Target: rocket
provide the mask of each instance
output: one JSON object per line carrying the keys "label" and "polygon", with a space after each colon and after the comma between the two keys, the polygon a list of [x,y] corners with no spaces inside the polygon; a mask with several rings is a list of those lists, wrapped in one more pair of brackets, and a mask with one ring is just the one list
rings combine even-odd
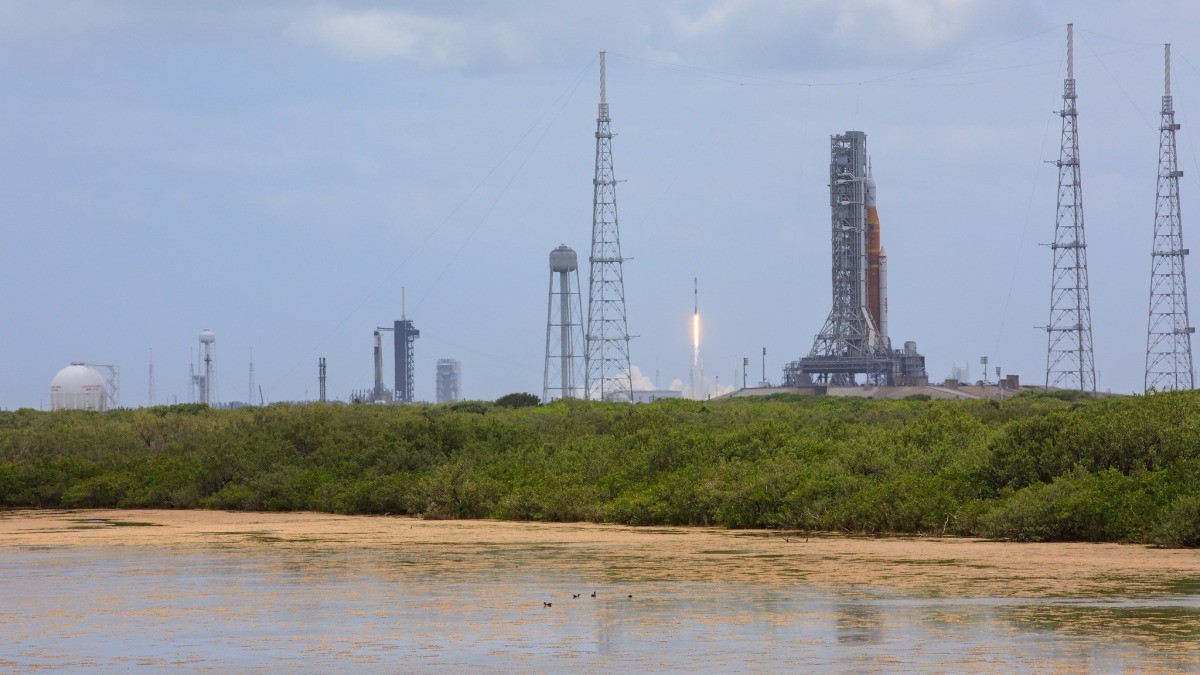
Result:
{"label": "rocket", "polygon": [[887,322],[888,304],[886,274],[887,261],[886,252],[881,244],[880,221],[877,209],[876,192],[876,185],[869,172],[865,184],[866,225],[867,273],[867,310],[884,345],[890,348],[887,330]]}

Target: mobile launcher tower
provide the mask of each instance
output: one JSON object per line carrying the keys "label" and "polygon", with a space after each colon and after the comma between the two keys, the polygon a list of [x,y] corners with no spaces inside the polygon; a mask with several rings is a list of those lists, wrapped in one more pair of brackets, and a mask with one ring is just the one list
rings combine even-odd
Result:
{"label": "mobile launcher tower", "polygon": [[916,342],[905,342],[902,350],[892,350],[888,328],[887,256],[881,244],[880,223],[876,206],[876,186],[871,176],[864,131],[849,131],[831,138],[830,191],[832,218],[832,308],[808,355],[784,366],[784,385],[795,387],[815,384],[850,386],[857,384],[860,375],[870,384],[885,386],[927,384],[924,357],[917,352]]}

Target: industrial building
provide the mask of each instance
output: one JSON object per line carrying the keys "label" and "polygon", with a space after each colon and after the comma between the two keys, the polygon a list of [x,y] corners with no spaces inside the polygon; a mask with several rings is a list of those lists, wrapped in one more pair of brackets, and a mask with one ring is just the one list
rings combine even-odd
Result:
{"label": "industrial building", "polygon": [[893,349],[888,329],[887,255],[881,241],[881,227],[877,207],[876,185],[872,178],[864,131],[850,131],[832,137],[829,181],[832,228],[832,308],[808,355],[784,366],[784,387],[820,385],[851,386],[862,376],[867,383],[879,386],[920,386],[927,383],[924,358],[913,341],[904,342],[904,349]]}
{"label": "industrial building", "polygon": [[459,360],[448,358],[444,358],[437,361],[436,370],[436,402],[440,404],[457,402],[461,400],[461,369]]}

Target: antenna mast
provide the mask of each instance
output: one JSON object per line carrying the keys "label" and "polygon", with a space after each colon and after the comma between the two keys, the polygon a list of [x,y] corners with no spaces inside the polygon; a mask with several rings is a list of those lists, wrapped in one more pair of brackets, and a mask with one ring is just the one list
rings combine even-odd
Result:
{"label": "antenna mast", "polygon": [[1048,338],[1046,385],[1096,393],[1096,385],[1091,320],[1079,155],[1078,120],[1073,62],[1073,24],[1067,24],[1067,77],[1064,81],[1063,108],[1058,114],[1063,118],[1058,167],[1058,190],[1055,237],[1051,247],[1053,255],[1052,291],[1049,322],[1045,328]]}
{"label": "antenna mast", "polygon": [[249,386],[248,387],[248,391],[247,404],[252,404],[256,387],[255,382],[255,373],[252,347],[250,353],[248,379]]}
{"label": "antenna mast", "polygon": [[588,319],[586,336],[585,397],[601,400],[626,397],[632,401],[632,383],[629,350],[630,337],[627,322],[623,276],[623,258],[621,253],[612,154],[609,109],[606,98],[606,77],[605,52],[600,52],[600,100],[597,120],[592,235],[590,258]]}
{"label": "antenna mast", "polygon": [[326,392],[326,361],[325,357],[320,357],[318,362],[319,378],[319,402],[323,403],[327,403]]}
{"label": "antenna mast", "polygon": [[1144,390],[1188,390],[1194,388],[1191,337],[1195,330],[1189,323],[1185,264],[1188,249],[1183,247],[1179,188],[1179,180],[1184,174],[1177,166],[1176,132],[1181,126],[1175,122],[1170,82],[1170,44],[1164,46],[1164,94],[1162,98],[1156,204],[1155,211],[1145,379]]}
{"label": "antenna mast", "polygon": [[156,393],[154,367],[153,348],[150,347],[149,352],[150,360],[149,358],[148,387],[148,405],[152,407],[156,404]]}

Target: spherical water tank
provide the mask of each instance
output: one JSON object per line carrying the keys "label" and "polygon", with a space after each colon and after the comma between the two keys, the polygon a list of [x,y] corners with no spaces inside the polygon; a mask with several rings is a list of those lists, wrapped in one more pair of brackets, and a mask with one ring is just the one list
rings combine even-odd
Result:
{"label": "spherical water tank", "polygon": [[204,329],[199,336],[199,342],[206,344],[210,344],[215,342],[215,334],[208,329]]}
{"label": "spherical water tank", "polygon": [[90,367],[81,363],[74,363],[58,372],[52,381],[50,390],[51,410],[71,409],[80,410],[107,410],[107,394],[103,377],[96,371]]}
{"label": "spherical water tank", "polygon": [[553,272],[568,272],[577,270],[577,256],[575,251],[565,245],[561,245],[550,252],[549,258],[550,270]]}

